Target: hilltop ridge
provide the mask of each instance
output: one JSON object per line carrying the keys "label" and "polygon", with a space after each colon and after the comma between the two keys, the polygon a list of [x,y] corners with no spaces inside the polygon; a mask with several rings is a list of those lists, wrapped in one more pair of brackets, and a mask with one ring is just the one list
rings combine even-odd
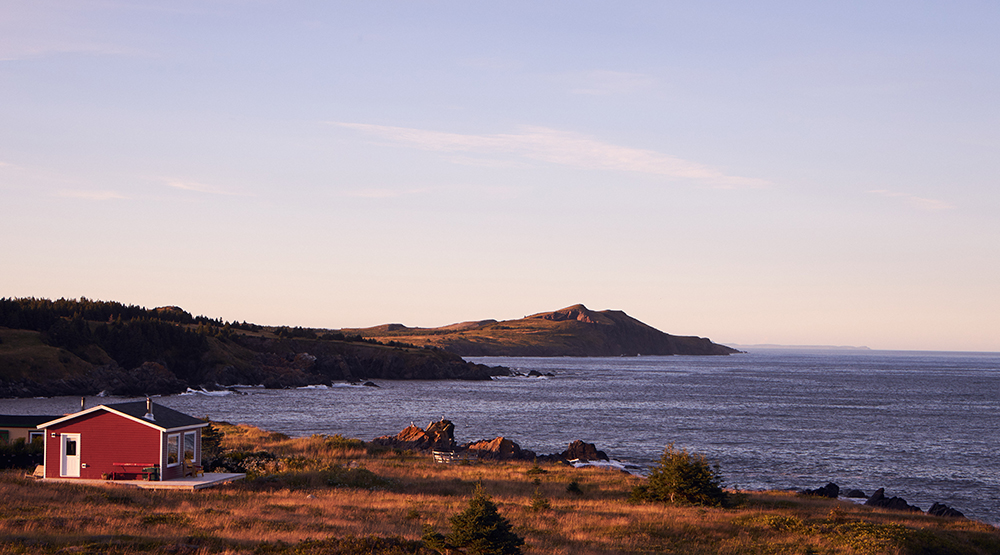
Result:
{"label": "hilltop ridge", "polygon": [[634,318],[619,310],[592,311],[581,303],[557,310],[533,314],[517,320],[498,321],[493,319],[465,322],[434,328],[410,328],[397,323],[366,328],[350,328],[341,331],[381,341],[390,340],[421,346],[438,347],[463,356],[624,356],[647,355],[725,355],[740,352],[735,349],[717,344],[706,338],[691,336],[678,336],[665,333]]}

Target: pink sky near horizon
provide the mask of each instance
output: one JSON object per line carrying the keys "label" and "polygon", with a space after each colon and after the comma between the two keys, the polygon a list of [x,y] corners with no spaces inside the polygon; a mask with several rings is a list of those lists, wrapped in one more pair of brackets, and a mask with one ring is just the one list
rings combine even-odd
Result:
{"label": "pink sky near horizon", "polygon": [[336,328],[398,323],[426,328],[477,319],[513,319],[582,302],[592,310],[617,309],[670,334],[706,336],[719,343],[866,346],[876,349],[1000,351],[1000,56],[1000,7],[994,3],[802,3],[514,2],[499,5],[456,3],[172,2],[2,2],[0,19],[0,297],[93,298],[147,306],[177,305],[195,314],[260,324]]}

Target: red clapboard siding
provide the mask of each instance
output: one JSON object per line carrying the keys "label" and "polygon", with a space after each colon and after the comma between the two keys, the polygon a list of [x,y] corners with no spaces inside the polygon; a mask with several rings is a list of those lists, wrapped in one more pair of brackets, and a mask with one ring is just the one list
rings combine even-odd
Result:
{"label": "red clapboard siding", "polygon": [[60,437],[53,438],[51,433],[81,433],[79,449],[82,463],[87,464],[86,468],[81,468],[80,479],[99,479],[106,473],[121,472],[121,467],[115,467],[112,463],[139,463],[147,465],[158,464],[162,467],[160,459],[161,431],[128,418],[103,410],[97,411],[47,428],[45,476],[49,478],[59,478],[60,466]]}

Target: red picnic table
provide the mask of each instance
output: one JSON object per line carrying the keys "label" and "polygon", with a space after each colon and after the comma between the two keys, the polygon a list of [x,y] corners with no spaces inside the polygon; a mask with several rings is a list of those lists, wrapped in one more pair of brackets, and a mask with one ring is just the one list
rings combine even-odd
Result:
{"label": "red picnic table", "polygon": [[113,473],[112,479],[117,481],[119,474],[141,474],[144,480],[151,481],[158,480],[159,474],[159,465],[147,463],[127,463],[115,462],[113,466],[122,468],[122,471]]}

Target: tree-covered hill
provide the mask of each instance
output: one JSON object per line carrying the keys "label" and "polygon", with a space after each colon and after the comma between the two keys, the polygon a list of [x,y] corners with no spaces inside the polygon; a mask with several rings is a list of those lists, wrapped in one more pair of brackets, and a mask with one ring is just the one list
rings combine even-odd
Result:
{"label": "tree-covered hill", "polygon": [[393,341],[387,344],[337,332],[283,327],[275,328],[194,316],[176,306],[151,309],[114,302],[63,299],[5,298],[0,299],[0,397],[95,394],[103,390],[113,394],[134,395],[172,393],[191,388],[261,383],[269,387],[292,387],[343,380],[354,381],[369,379],[486,379],[505,370],[467,363],[455,354],[432,348],[418,348]]}

